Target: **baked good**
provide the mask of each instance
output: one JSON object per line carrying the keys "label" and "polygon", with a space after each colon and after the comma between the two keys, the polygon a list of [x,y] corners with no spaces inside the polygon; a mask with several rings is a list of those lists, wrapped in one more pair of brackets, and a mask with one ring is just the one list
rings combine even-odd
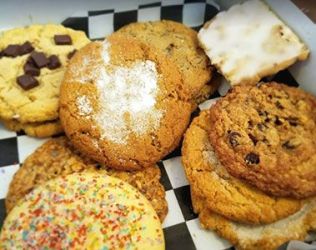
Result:
{"label": "baked good", "polygon": [[186,175],[189,181],[191,189],[191,193],[193,208],[197,214],[206,209],[217,213],[226,218],[234,221],[252,224],[261,224],[274,222],[290,215],[296,212],[301,208],[302,204],[299,200],[272,197],[230,175],[219,161],[209,140],[209,133],[213,128],[210,122],[210,110],[204,110],[193,121],[185,134],[182,149],[182,160]]}
{"label": "baked good", "polygon": [[208,229],[212,229],[222,237],[227,239],[234,245],[237,250],[275,250],[284,243],[285,243],[291,240],[304,240],[307,236],[309,231],[316,231],[316,212],[315,199],[305,205],[296,213],[290,216],[270,224],[264,225],[249,225],[233,222],[215,213],[205,210],[202,211],[199,218],[203,227]]}
{"label": "baked good", "polygon": [[18,128],[25,128],[25,132],[30,135],[36,135],[30,127],[36,127],[48,123],[55,122],[58,118],[58,109],[59,89],[64,73],[66,67],[71,57],[72,53],[90,42],[83,31],[77,31],[58,25],[49,24],[47,25],[33,25],[21,28],[17,28],[2,32],[0,35],[0,119],[5,120],[7,124],[10,123],[10,127],[17,128],[11,124],[19,124]]}
{"label": "baked good", "polygon": [[301,198],[316,195],[316,98],[300,89],[276,83],[268,83],[255,86],[235,86],[225,97],[221,99],[210,109],[210,123],[213,129],[209,131],[209,136],[218,158],[230,174],[245,181],[274,196],[283,196]]}
{"label": "baked good", "polygon": [[127,170],[140,169],[154,165],[159,160],[176,148],[189,122],[192,105],[189,99],[188,90],[183,86],[180,75],[173,63],[163,56],[141,42],[116,35],[105,40],[91,43],[76,53],[67,70],[61,87],[60,102],[60,118],[65,131],[68,137],[79,150],[88,155],[94,160],[117,169]]}
{"label": "baked good", "polygon": [[198,44],[197,36],[197,32],[181,23],[176,22],[169,20],[161,20],[163,21],[147,22],[140,22],[132,23],[123,27],[114,33],[114,37],[116,34],[134,38],[143,42],[150,46],[158,49],[162,53],[175,63],[183,77],[183,82],[190,90],[191,97],[197,104],[202,102],[208,98],[217,88],[219,86],[210,81],[212,76],[212,71],[210,67],[208,58]]}
{"label": "baked good", "polygon": [[96,162],[81,154],[72,145],[66,137],[59,137],[48,140],[26,159],[23,164],[15,174],[10,184],[8,193],[5,202],[7,212],[11,211],[17,202],[36,187],[52,179],[78,172],[81,172],[87,169],[91,170],[98,171],[120,179],[130,184],[140,191],[150,202],[157,213],[161,221],[163,221],[168,211],[168,206],[165,197],[165,191],[163,187],[159,182],[161,174],[159,168],[155,166],[149,167],[141,171],[131,171],[133,172],[115,170],[104,166],[99,166]]}
{"label": "baked good", "polygon": [[286,68],[294,63],[298,60],[305,60],[308,56],[309,50],[304,43],[300,41],[296,34],[277,17],[263,1],[257,0],[254,0],[234,5],[226,11],[221,12],[205,24],[198,34],[198,38],[201,45],[210,59],[212,64],[224,75],[231,85],[242,84],[255,84],[263,77],[272,75]]}
{"label": "baked good", "polygon": [[5,220],[0,237],[0,249],[35,249],[39,248],[46,249],[158,249],[164,249],[164,238],[159,218],[150,204],[144,196],[134,188],[125,182],[105,174],[87,171],[82,173],[76,173],[51,180],[35,189],[23,198],[19,203],[10,213]]}
{"label": "baked good", "polygon": [[61,125],[59,119],[56,120],[36,123],[19,123],[19,122],[15,120],[11,120],[7,121],[8,120],[2,120],[2,122],[5,126],[7,128],[10,130],[18,132],[20,131],[24,131],[27,135],[35,137],[48,137],[50,136],[59,134],[63,132],[62,126]]}

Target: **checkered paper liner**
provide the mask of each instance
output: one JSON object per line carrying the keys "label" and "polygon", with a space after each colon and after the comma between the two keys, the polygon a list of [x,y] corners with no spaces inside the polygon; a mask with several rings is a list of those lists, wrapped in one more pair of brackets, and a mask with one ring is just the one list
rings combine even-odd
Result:
{"label": "checkered paper liner", "polygon": [[[202,250],[207,249],[218,250],[235,248],[227,241],[220,238],[213,232],[201,229],[197,215],[193,211],[190,194],[190,188],[181,163],[181,144],[177,149],[158,163],[162,174],[161,181],[165,188],[169,211],[163,225],[167,249],[179,249],[183,250],[196,249]],[[127,24],[138,21],[154,21],[163,19],[167,19],[181,22],[197,30],[208,20],[217,14],[219,10],[219,6],[214,1],[184,0],[172,0],[170,1],[154,2],[150,4],[140,5],[136,8],[132,9],[109,9],[93,11],[84,11],[77,13],[63,22],[63,25],[74,29],[86,31],[85,32],[91,40],[101,39]],[[8,188],[10,182],[13,176],[28,155],[32,153],[35,149],[44,143],[48,139],[38,139],[27,136],[23,133],[16,133],[7,130],[0,124],[0,227],[1,229],[5,215],[5,210],[4,201]],[[216,93],[207,101],[200,105],[196,111],[192,114],[192,118],[198,115],[201,110],[209,108],[218,98],[226,94],[229,87],[224,80]],[[294,77],[286,70],[279,73],[269,80],[275,80],[280,82],[284,82],[292,86],[299,86]],[[279,249],[316,249],[316,245],[299,242],[293,241],[286,247],[285,245]]]}

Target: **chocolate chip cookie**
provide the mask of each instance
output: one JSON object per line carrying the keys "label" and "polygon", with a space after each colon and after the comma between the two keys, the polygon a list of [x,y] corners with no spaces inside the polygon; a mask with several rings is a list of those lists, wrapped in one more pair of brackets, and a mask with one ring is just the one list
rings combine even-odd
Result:
{"label": "chocolate chip cookie", "polygon": [[181,23],[168,20],[161,20],[163,21],[147,22],[141,22],[133,23],[123,27],[113,34],[123,35],[129,37],[135,38],[157,49],[175,63],[182,75],[184,85],[190,88],[190,94],[195,103],[200,103],[207,99],[216,89],[219,86],[214,82],[210,82],[212,76],[212,72],[210,67],[208,58],[198,44],[197,36],[197,32]]}
{"label": "chocolate chip cookie", "polygon": [[220,161],[231,175],[241,179],[274,196],[283,196],[301,198],[316,195],[316,98],[300,89],[272,82],[255,86],[236,86],[223,98],[212,107],[210,113],[210,123],[213,129],[208,132],[210,140]]}
{"label": "chocolate chip cookie", "polygon": [[[73,52],[79,49],[90,42],[83,31],[77,31],[58,25],[49,24],[47,25],[33,25],[26,27],[9,30],[0,34],[0,119],[5,121],[6,126],[15,131],[23,129],[28,134],[32,136],[49,136],[61,130],[60,126],[56,129],[47,129],[47,123],[52,123],[57,124],[58,114],[59,88],[66,68]],[[33,130],[37,130],[36,134]]]}

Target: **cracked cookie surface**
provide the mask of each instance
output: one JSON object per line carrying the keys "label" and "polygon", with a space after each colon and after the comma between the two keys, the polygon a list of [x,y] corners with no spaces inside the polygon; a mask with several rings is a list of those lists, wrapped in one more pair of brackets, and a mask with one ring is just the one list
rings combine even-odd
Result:
{"label": "cracked cookie surface", "polygon": [[300,209],[302,205],[300,201],[291,199],[270,197],[261,191],[235,178],[229,174],[218,160],[210,141],[208,135],[213,128],[210,123],[210,110],[200,112],[199,116],[194,119],[185,135],[182,150],[182,160],[191,188],[192,201],[195,212],[199,213],[204,209],[209,209],[225,217],[235,221],[254,224],[269,223],[279,220],[296,212]]}
{"label": "cracked cookie surface", "polygon": [[131,170],[140,169],[151,166],[176,148],[189,122],[192,105],[189,99],[189,90],[184,88],[180,74],[173,63],[147,46],[135,40],[122,37],[115,36],[108,38],[104,41],[91,43],[76,53],[67,70],[61,87],[60,108],[60,118],[65,132],[75,146],[95,160],[117,169]]}
{"label": "cracked cookie surface", "polygon": [[150,167],[140,171],[135,171],[131,172],[115,170],[104,166],[99,167],[97,163],[78,152],[66,137],[57,137],[49,140],[28,157],[14,176],[9,188],[5,203],[7,212],[11,211],[17,202],[23,197],[37,186],[57,177],[87,170],[104,172],[112,176],[127,182],[139,190],[150,202],[157,213],[161,221],[163,221],[168,211],[168,207],[165,198],[165,191],[163,187],[159,182],[161,174],[159,168],[155,166]]}
{"label": "cracked cookie surface", "polygon": [[210,122],[213,128],[209,134],[211,142],[220,161],[230,174],[247,182],[272,195],[300,198],[316,195],[316,98],[302,90],[277,83],[269,83],[256,86],[238,86],[234,88],[211,109]]}
{"label": "cracked cookie surface", "polygon": [[113,34],[122,35],[135,38],[145,43],[158,49],[176,64],[183,78],[183,83],[190,88],[191,97],[196,103],[200,103],[206,100],[216,89],[218,85],[214,82],[210,82],[212,75],[209,61],[203,50],[199,47],[197,37],[197,32],[181,23],[168,20],[161,20],[163,21],[149,22],[139,22],[130,24],[123,27]]}
{"label": "cracked cookie surface", "polygon": [[[62,65],[55,69],[50,69],[46,67],[40,69],[40,75],[35,77],[39,85],[26,91],[17,84],[17,77],[24,74],[24,67],[30,55],[30,53],[14,57],[0,56],[0,118],[4,120],[16,120],[16,122],[25,124],[28,123],[52,121],[58,119],[58,109],[59,89],[69,58],[66,56],[75,49],[79,49],[90,42],[83,31],[77,31],[58,25],[49,24],[47,25],[32,25],[27,27],[14,29],[2,32],[0,35],[0,51],[2,51],[10,45],[15,44],[20,45],[26,42],[30,42],[36,52],[42,52],[48,57],[52,55],[56,55]],[[65,34],[70,36],[72,40],[72,45],[65,45],[61,46],[54,43],[54,35]]]}

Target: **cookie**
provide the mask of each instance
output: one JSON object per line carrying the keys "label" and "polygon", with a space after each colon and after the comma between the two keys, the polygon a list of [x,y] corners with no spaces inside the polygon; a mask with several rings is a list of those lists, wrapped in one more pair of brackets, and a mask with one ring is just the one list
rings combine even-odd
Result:
{"label": "cookie", "polygon": [[199,47],[197,37],[197,32],[181,23],[168,20],[161,20],[163,21],[147,22],[141,22],[133,23],[123,27],[113,34],[123,35],[129,37],[135,38],[158,50],[174,62],[182,74],[184,84],[189,87],[192,99],[198,104],[208,99],[209,96],[216,90],[218,86],[210,81],[212,77],[212,71],[209,65],[209,61],[203,50]]}
{"label": "cookie", "polygon": [[[22,28],[17,28],[0,33],[0,119],[7,121],[16,121],[16,123],[24,124],[43,123],[55,121],[58,117],[59,88],[66,68],[71,57],[71,53],[89,43],[89,40],[82,31],[77,31],[58,25],[49,24],[47,25],[33,25]],[[70,40],[63,44],[59,39],[66,39]]]}
{"label": "cookie", "polygon": [[6,121],[2,120],[2,121],[6,128],[10,130],[18,132],[23,131],[28,135],[30,136],[37,137],[48,137],[54,135],[59,134],[63,132],[59,119],[57,119],[57,120],[45,122],[34,123],[30,123],[22,124],[15,120]]}
{"label": "cookie", "polygon": [[204,209],[208,209],[234,221],[253,224],[271,223],[288,216],[296,212],[301,208],[302,204],[299,200],[272,197],[230,175],[219,161],[210,142],[208,135],[213,128],[209,121],[210,119],[210,110],[200,112],[200,114],[193,121],[185,134],[182,149],[182,160],[186,175],[189,181],[191,189],[192,203],[196,213],[201,213]]}
{"label": "cookie", "polygon": [[23,164],[15,174],[10,184],[8,193],[5,202],[7,212],[11,211],[17,202],[36,187],[52,179],[74,173],[81,172],[87,169],[90,170],[98,171],[120,179],[127,182],[141,192],[150,202],[157,213],[161,221],[163,221],[168,211],[168,207],[165,198],[165,191],[163,187],[159,182],[161,174],[159,168],[154,166],[145,169],[141,171],[135,171],[131,172],[115,170],[104,166],[99,167],[98,164],[87,157],[79,153],[72,145],[66,137],[59,137],[48,140],[26,159]]}
{"label": "cookie", "polygon": [[290,216],[270,224],[264,225],[249,225],[233,222],[215,213],[205,210],[202,211],[199,218],[203,227],[208,229],[212,229],[222,237],[228,240],[239,250],[275,250],[283,244],[291,240],[303,240],[307,237],[308,232],[316,229],[316,212],[315,199],[313,201],[305,205],[296,213]]}
{"label": "cookie", "polygon": [[271,195],[278,196],[301,198],[316,195],[316,98],[300,89],[287,86],[283,84],[269,83],[255,86],[236,86],[223,98],[218,101],[211,109],[210,116],[210,125],[213,129],[209,131],[209,136],[218,158],[230,174],[245,181]]}
{"label": "cookie", "polygon": [[[263,77],[272,75],[290,66],[298,60],[306,60],[309,54],[309,50],[306,46],[289,27],[286,26],[270,9],[263,1],[255,0],[232,6],[229,10],[221,12],[205,24],[198,34],[198,40],[213,64],[225,77],[232,85],[243,84],[255,84]],[[238,19],[238,25],[235,24]]]}
{"label": "cookie", "polygon": [[134,170],[152,166],[166,155],[176,148],[189,122],[192,105],[189,99],[188,89],[183,86],[180,74],[174,64],[162,55],[141,42],[116,35],[105,40],[91,43],[76,53],[67,70],[61,87],[60,104],[60,118],[64,129],[68,137],[79,150],[88,155],[94,160],[117,169],[128,170]]}
{"label": "cookie", "polygon": [[127,249],[165,249],[164,237],[160,221],[156,213],[146,198],[138,191],[127,183],[116,178],[95,172],[83,172],[56,178],[38,187],[25,196],[9,214],[5,220],[0,237],[0,248],[4,250],[9,249]]}

